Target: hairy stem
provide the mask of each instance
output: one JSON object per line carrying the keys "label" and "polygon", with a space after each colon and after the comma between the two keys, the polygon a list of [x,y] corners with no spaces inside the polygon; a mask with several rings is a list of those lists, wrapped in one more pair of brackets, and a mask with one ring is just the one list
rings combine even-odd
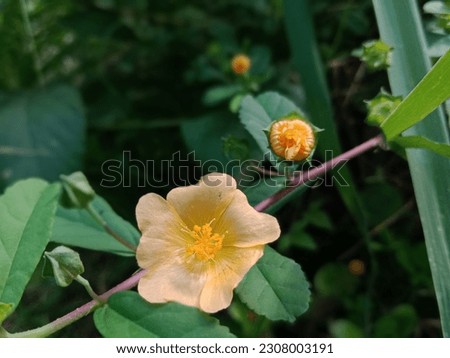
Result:
{"label": "hairy stem", "polygon": [[[58,331],[94,311],[105,303],[94,300],[92,300],[69,313],[44,326],[34,329],[22,332],[14,333],[6,333],[6,336],[10,338],[39,338],[46,337]],[[115,293],[133,288],[137,284],[140,279],[147,271],[143,270],[138,272],[118,285],[99,296],[99,300],[106,302],[109,297]]]}
{"label": "hairy stem", "polygon": [[297,173],[285,189],[283,189],[271,196],[270,196],[259,203],[254,207],[258,211],[264,211],[273,205],[300,186],[306,183],[314,180],[326,173],[327,171],[331,170],[337,166],[346,162],[351,159],[360,155],[367,151],[376,147],[383,143],[384,139],[382,135],[378,135],[342,154],[326,162],[319,166],[303,172]]}

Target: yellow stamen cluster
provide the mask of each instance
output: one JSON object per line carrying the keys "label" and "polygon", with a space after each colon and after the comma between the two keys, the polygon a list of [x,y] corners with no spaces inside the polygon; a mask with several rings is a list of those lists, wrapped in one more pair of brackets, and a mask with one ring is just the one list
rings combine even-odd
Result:
{"label": "yellow stamen cluster", "polygon": [[233,57],[231,61],[231,66],[234,73],[240,75],[244,74],[250,69],[251,65],[251,61],[249,57],[243,54],[238,54]]}
{"label": "yellow stamen cluster", "polygon": [[315,147],[315,136],[312,126],[303,120],[293,118],[295,119],[286,119],[275,122],[270,129],[269,138],[271,149],[280,157],[289,160],[299,161],[307,158]]}
{"label": "yellow stamen cluster", "polygon": [[201,226],[197,225],[194,225],[193,230],[188,231],[190,235],[195,241],[187,247],[186,251],[188,255],[195,255],[198,260],[205,261],[214,260],[216,254],[222,247],[224,236],[213,232],[210,222]]}

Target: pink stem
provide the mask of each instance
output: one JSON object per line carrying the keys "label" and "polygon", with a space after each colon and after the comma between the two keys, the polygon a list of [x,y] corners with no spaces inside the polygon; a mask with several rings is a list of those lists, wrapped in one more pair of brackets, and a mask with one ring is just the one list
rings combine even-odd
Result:
{"label": "pink stem", "polygon": [[[46,337],[67,326],[92,312],[96,308],[102,305],[104,303],[93,300],[77,308],[73,311],[63,316],[48,324],[35,329],[17,333],[8,334],[7,337],[15,338],[42,337]],[[129,278],[114,287],[98,297],[103,301],[107,301],[108,298],[115,293],[133,288],[137,284],[140,279],[146,272],[146,270],[141,270]]]}
{"label": "pink stem", "polygon": [[308,182],[316,179],[338,165],[358,156],[367,151],[380,145],[384,140],[383,135],[378,135],[342,154],[326,162],[319,166],[300,173],[294,177],[286,188],[281,190],[257,204],[254,208],[261,212],[266,210],[273,205],[286,196],[298,187]]}

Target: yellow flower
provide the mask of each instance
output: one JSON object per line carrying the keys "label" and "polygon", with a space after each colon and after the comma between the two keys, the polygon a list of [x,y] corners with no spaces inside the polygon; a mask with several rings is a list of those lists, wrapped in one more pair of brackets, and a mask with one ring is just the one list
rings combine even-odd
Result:
{"label": "yellow flower", "polygon": [[234,73],[239,75],[244,74],[250,69],[251,65],[251,61],[249,57],[243,54],[238,54],[233,57],[231,61],[231,66]]}
{"label": "yellow flower", "polygon": [[263,254],[264,245],[276,240],[281,233],[277,220],[268,214],[260,213],[250,206],[244,193],[236,188],[236,182],[230,175],[214,173],[203,177],[197,185],[172,189],[167,196],[167,200],[153,193],[147,194],[140,199],[136,209],[137,222],[142,234],[137,251],[138,266],[148,270],[138,283],[138,291],[143,298],[152,303],[160,303],[172,301],[199,308],[204,311],[212,313],[228,307],[232,301],[233,290]]}
{"label": "yellow flower", "polygon": [[274,122],[270,129],[269,138],[271,149],[280,157],[289,160],[299,161],[305,159],[310,155],[316,144],[315,135],[312,126],[305,121],[299,118],[290,118]]}

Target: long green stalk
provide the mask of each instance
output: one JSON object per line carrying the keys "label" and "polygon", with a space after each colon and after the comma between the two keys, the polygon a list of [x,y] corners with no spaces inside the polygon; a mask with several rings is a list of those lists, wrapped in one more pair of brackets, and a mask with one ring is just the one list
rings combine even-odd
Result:
{"label": "long green stalk", "polygon": [[[407,149],[407,156],[423,230],[438,303],[441,317],[441,322],[444,336],[450,337],[450,175],[450,161],[446,158],[425,150],[417,149]],[[417,3],[413,0],[373,0],[378,25],[382,40],[394,48],[391,68],[388,72],[392,92],[396,95],[407,95],[431,68],[430,60],[427,55],[427,47]],[[439,108],[428,116],[425,120],[408,129],[404,134],[424,136],[431,140],[442,143],[450,143],[447,125],[443,111]]]}

